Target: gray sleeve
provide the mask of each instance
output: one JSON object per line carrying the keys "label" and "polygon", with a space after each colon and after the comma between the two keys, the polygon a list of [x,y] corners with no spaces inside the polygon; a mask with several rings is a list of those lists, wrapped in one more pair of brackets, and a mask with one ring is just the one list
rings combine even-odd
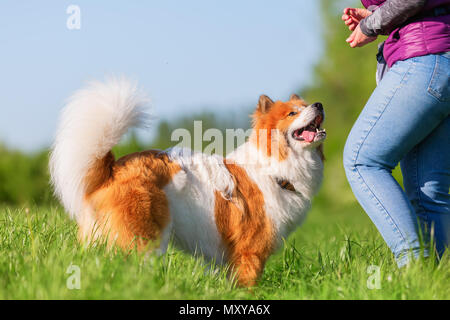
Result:
{"label": "gray sleeve", "polygon": [[384,4],[374,11],[373,14],[364,19],[360,22],[360,26],[363,33],[368,36],[387,35],[394,29],[402,24],[407,20],[421,11],[428,0],[387,0]]}

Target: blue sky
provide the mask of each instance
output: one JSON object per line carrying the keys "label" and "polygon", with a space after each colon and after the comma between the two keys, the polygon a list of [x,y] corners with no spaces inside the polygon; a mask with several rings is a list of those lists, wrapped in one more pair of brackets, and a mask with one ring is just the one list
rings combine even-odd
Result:
{"label": "blue sky", "polygon": [[[159,0],[95,1],[89,0],[58,1],[42,0],[36,1],[2,0],[0,4],[0,140],[15,148],[26,150],[35,150],[49,145],[53,138],[59,112],[68,96],[87,80],[100,79],[109,74],[126,75],[138,81],[151,99],[157,118],[168,118],[197,111],[215,109],[224,112],[230,112],[256,104],[260,94],[267,94],[276,99],[284,99],[310,81],[312,68],[321,54],[319,2],[309,0],[284,0],[280,1],[250,0]],[[68,15],[65,10],[71,3],[81,8],[81,30],[69,30],[66,26]]]}

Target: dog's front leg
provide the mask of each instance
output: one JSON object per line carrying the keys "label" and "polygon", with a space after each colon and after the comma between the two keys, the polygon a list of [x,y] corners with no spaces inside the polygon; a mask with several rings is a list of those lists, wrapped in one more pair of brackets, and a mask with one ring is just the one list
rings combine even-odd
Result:
{"label": "dog's front leg", "polygon": [[264,268],[265,262],[266,259],[257,254],[251,253],[242,252],[237,254],[232,264],[233,271],[237,272],[236,273],[238,285],[242,287],[251,287],[255,285],[262,272]]}

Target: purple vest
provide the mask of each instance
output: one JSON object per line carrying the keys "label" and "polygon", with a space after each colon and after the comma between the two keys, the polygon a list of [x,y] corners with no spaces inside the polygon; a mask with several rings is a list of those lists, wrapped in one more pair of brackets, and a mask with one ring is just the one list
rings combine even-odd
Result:
{"label": "purple vest", "polygon": [[[396,61],[404,60],[415,57],[446,52],[450,51],[450,15],[424,18],[392,31],[385,43],[384,50],[384,56],[390,68]],[[444,4],[450,4],[450,0],[428,0],[423,11],[425,11]],[[373,5],[380,6],[387,0],[362,0],[363,5],[367,8]]]}

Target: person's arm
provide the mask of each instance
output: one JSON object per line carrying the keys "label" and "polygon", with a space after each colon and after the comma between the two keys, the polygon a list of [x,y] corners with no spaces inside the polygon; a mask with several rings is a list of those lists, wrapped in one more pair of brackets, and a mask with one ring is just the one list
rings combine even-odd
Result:
{"label": "person's arm", "polygon": [[387,0],[384,4],[374,11],[373,14],[360,21],[360,26],[361,30],[366,36],[373,37],[380,35],[388,35],[390,32],[421,11],[428,0]]}

